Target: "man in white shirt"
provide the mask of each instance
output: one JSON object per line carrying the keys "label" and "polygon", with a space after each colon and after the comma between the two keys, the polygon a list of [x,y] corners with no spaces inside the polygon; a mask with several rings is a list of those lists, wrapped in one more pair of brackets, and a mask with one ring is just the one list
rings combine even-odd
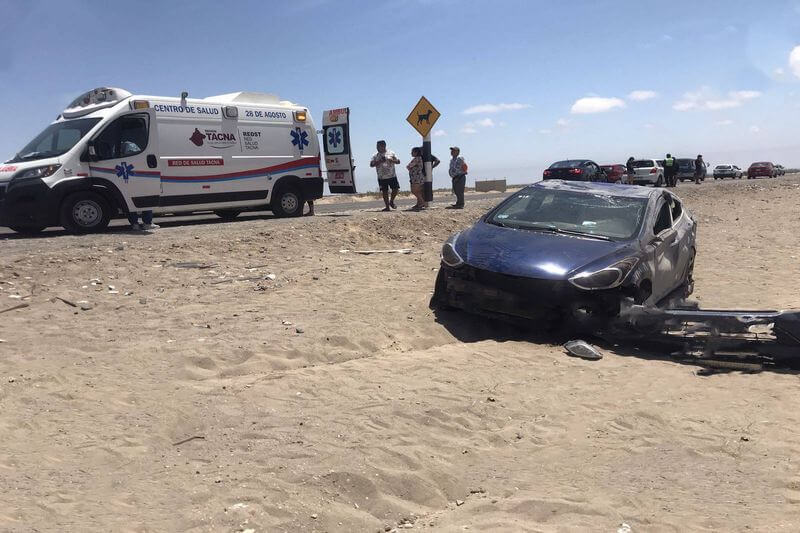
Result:
{"label": "man in white shirt", "polygon": [[[386,141],[380,140],[376,144],[377,152],[372,158],[370,163],[370,167],[376,168],[378,181],[380,189],[383,194],[384,201],[386,206],[382,211],[389,211],[392,209],[396,209],[395,200],[400,188],[395,169],[395,165],[400,164],[400,161],[394,153],[386,148]],[[391,198],[388,194],[391,187]]]}

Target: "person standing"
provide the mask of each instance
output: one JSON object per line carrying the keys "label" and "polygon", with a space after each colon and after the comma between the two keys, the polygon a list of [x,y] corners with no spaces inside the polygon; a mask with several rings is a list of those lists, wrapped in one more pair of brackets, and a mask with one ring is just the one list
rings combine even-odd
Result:
{"label": "person standing", "polygon": [[695,184],[699,184],[705,178],[706,170],[705,164],[702,158],[702,155],[698,155],[695,161],[695,169],[694,174],[695,180]]}
{"label": "person standing", "polygon": [[[394,153],[386,148],[386,140],[380,140],[376,143],[377,153],[371,158],[370,167],[376,168],[379,187],[382,193],[385,204],[383,211],[389,211],[392,209],[396,209],[395,200],[399,190],[399,183],[396,175],[395,166],[401,162]],[[391,187],[391,198],[388,192]]]}
{"label": "person standing", "polygon": [[633,165],[635,160],[632,156],[626,161],[627,184],[634,184],[634,179],[635,169]]}
{"label": "person standing", "polygon": [[464,208],[464,194],[468,167],[464,159],[460,154],[460,147],[450,147],[451,159],[449,169],[449,174],[452,180],[452,186],[453,192],[456,197],[456,203],[449,207],[457,210]]}
{"label": "person standing", "polygon": [[139,217],[140,216],[138,212],[131,211],[128,216],[128,220],[132,230],[151,230],[160,228],[160,226],[153,223],[153,212],[149,210],[141,212],[142,224],[138,223]]}
{"label": "person standing", "polygon": [[424,200],[424,185],[425,179],[424,164],[422,158],[422,149],[418,147],[414,147],[411,151],[411,161],[406,167],[409,172],[410,185],[411,191],[417,200],[416,204],[411,208],[414,210],[420,210],[428,207],[428,203]]}
{"label": "person standing", "polygon": [[672,157],[670,153],[667,153],[664,162],[664,166],[666,183],[667,187],[676,187],[677,165],[676,160]]}

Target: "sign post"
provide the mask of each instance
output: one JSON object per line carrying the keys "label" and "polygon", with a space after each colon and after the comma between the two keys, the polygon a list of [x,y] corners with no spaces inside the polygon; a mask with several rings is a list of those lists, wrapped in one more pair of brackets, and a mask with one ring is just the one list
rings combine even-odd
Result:
{"label": "sign post", "polygon": [[431,130],[441,114],[423,95],[407,118],[407,121],[423,136],[423,143],[422,147],[425,176],[424,191],[424,198],[427,202],[433,200],[432,150],[431,141]]}

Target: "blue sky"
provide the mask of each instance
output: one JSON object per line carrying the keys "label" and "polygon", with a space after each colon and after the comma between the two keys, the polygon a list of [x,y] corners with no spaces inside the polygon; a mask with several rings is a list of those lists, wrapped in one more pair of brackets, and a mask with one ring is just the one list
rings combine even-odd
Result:
{"label": "blue sky", "polygon": [[[588,157],[602,163],[623,161],[629,156],[704,155],[708,161],[744,164],[767,158],[788,166],[800,166],[797,126],[800,115],[800,50],[791,55],[800,42],[800,1],[686,1],[386,0],[328,0],[249,2],[135,2],[0,0],[0,113],[0,157],[10,157],[48,123],[77,95],[95,86],[118,86],[136,93],[178,96],[185,89],[195,98],[241,90],[271,92],[310,107],[319,127],[322,109],[350,106],[358,188],[376,189],[375,176],[367,164],[376,140],[384,137],[404,162],[420,138],[404,119],[423,93],[443,114],[435,128],[434,153],[446,160],[449,145],[459,145],[469,164],[472,179],[508,177],[512,183],[538,179],[543,168],[559,158]],[[445,171],[435,174],[436,187],[448,185]]]}

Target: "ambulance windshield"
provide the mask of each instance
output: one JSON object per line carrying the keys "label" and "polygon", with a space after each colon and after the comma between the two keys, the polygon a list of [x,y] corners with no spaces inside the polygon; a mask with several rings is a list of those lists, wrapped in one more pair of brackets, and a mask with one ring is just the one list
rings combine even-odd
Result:
{"label": "ambulance windshield", "polygon": [[58,122],[50,125],[29,143],[12,159],[7,162],[11,163],[38,160],[62,155],[71,149],[99,122],[100,118],[85,118]]}

